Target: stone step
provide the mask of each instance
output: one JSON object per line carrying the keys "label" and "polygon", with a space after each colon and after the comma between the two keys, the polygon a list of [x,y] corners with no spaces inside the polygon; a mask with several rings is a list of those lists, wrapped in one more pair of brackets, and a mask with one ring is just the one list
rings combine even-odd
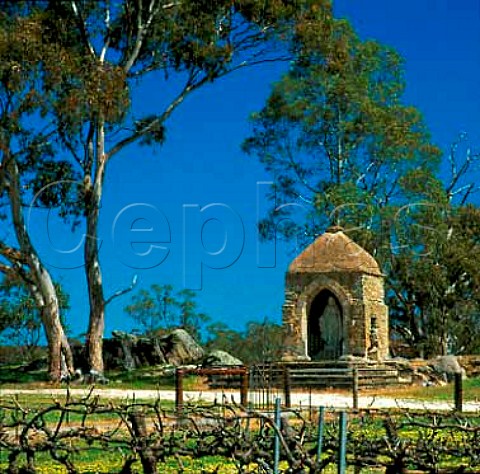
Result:
{"label": "stone step", "polygon": [[[323,388],[328,387],[351,388],[353,383],[353,368],[348,361],[315,361],[311,362],[279,363],[261,364],[250,367],[250,382],[251,388],[258,389],[273,387],[278,388],[283,388],[285,381],[285,368],[289,371],[290,384],[292,388]],[[369,364],[363,360],[363,365],[358,364],[354,367],[358,370],[358,384],[360,388],[394,385],[401,385],[407,383],[404,376],[395,368],[388,364]],[[230,376],[217,375],[210,379],[210,387],[229,387],[233,388],[239,386],[239,380]]]}
{"label": "stone step", "polygon": [[251,368],[251,384],[257,387],[268,386],[282,387],[285,382],[285,370],[288,368],[291,388],[303,387],[320,388],[328,387],[351,388],[353,381],[353,368],[358,369],[358,383],[360,388],[376,386],[398,385],[402,383],[399,376],[399,371],[390,365],[384,364],[370,364],[365,361],[354,366],[348,361],[316,361],[312,362],[279,363],[263,364]]}
{"label": "stone step", "polygon": [[[290,370],[289,375],[290,379],[306,377],[314,377],[319,378],[336,376],[341,377],[352,378],[353,375],[351,370],[319,369],[306,369],[304,370]],[[371,377],[398,377],[398,372],[394,369],[378,369],[374,370],[358,370],[358,377],[359,379]],[[253,378],[264,379],[277,379],[286,377],[283,371],[269,371],[252,375]]]}

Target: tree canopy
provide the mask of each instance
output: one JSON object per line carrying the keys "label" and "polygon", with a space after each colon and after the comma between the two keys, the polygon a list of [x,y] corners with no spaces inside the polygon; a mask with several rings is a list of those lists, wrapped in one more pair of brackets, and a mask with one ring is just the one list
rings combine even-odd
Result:
{"label": "tree canopy", "polygon": [[[20,353],[24,362],[29,362],[35,359],[39,355],[44,333],[44,328],[42,324],[41,310],[33,297],[26,284],[23,280],[13,273],[9,273],[8,276],[4,276],[0,284],[0,342],[8,346],[13,347]],[[65,313],[69,308],[69,296],[62,290],[60,285],[56,284],[56,290],[59,297],[59,305],[62,312],[62,323],[65,328]]]}
{"label": "tree canopy", "polygon": [[183,328],[195,338],[200,341],[204,335],[202,332],[210,318],[198,309],[198,304],[196,300],[196,292],[186,289],[175,291],[173,286],[169,284],[162,285],[154,284],[148,290],[144,289],[140,290],[132,296],[131,303],[124,308],[126,313],[139,325],[141,330],[146,334],[152,334],[164,332],[177,327]]}
{"label": "tree canopy", "polygon": [[[253,134],[243,143],[244,150],[249,154],[257,156],[271,174],[274,181],[272,193],[274,200],[269,216],[262,222],[261,229],[264,236],[272,237],[280,218],[286,217],[292,208],[284,205],[292,201],[299,202],[309,211],[314,227],[324,228],[331,223],[362,228],[364,233],[374,228],[373,220],[380,210],[406,201],[401,182],[420,169],[427,174],[436,168],[440,155],[440,150],[431,143],[427,129],[418,110],[401,102],[404,86],[402,59],[396,51],[374,41],[361,41],[346,20],[331,20],[327,37],[322,36],[320,45],[314,27],[304,34],[298,56],[285,76],[275,84],[264,108],[252,116]],[[311,237],[316,232],[315,228],[305,228],[306,222],[295,228],[290,220],[287,225],[281,225],[280,230],[287,234],[304,232]]]}

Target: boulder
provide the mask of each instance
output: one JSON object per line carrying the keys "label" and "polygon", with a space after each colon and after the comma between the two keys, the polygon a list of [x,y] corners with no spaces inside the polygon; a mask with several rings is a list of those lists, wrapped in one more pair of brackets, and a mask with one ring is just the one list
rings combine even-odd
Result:
{"label": "boulder", "polygon": [[221,350],[214,350],[207,354],[202,363],[203,367],[228,366],[242,366],[243,362],[237,358],[226,352]]}
{"label": "boulder", "polygon": [[[138,368],[169,365],[176,366],[188,364],[198,364],[203,360],[205,353],[201,346],[184,329],[177,329],[164,336],[142,336],[121,331],[112,331],[112,337],[103,341],[105,370],[120,369],[131,371]],[[88,374],[89,370],[84,345],[78,345],[75,349],[75,366],[80,368],[84,374]]]}
{"label": "boulder", "polygon": [[110,369],[120,367],[127,371],[134,370],[137,366],[133,353],[136,342],[136,336],[120,331],[113,331],[112,334],[113,338],[109,340],[104,340],[104,359],[106,367]]}
{"label": "boulder", "polygon": [[161,349],[161,341],[156,337],[139,336],[119,331],[112,331],[113,338],[105,341],[108,344],[104,344],[105,352],[104,357],[107,368],[113,368],[120,367],[128,371],[132,370],[139,367],[151,366],[164,364],[166,361],[163,353]]}
{"label": "boulder", "polygon": [[468,377],[480,377],[480,355],[465,355],[461,356],[457,356],[457,359],[462,367],[464,368]]}
{"label": "boulder", "polygon": [[[237,366],[243,366],[242,361],[228,353],[221,350],[213,350],[204,358],[202,366],[205,368],[223,368]],[[217,389],[220,388],[239,388],[241,383],[240,377],[237,375],[216,374],[214,375],[209,375],[208,378],[209,387]]]}
{"label": "boulder", "polygon": [[432,360],[429,364],[434,370],[448,382],[453,380],[454,374],[458,373],[462,373],[462,377],[465,378],[466,377],[465,370],[461,366],[457,359],[455,355],[448,355],[446,356],[439,356]]}
{"label": "boulder", "polygon": [[153,366],[165,364],[166,360],[161,348],[161,340],[157,337],[139,337],[136,342],[134,353],[136,361],[137,366]]}
{"label": "boulder", "polygon": [[165,358],[166,363],[178,366],[188,364],[196,364],[201,362],[205,355],[203,348],[198,344],[188,332],[182,329],[176,329],[166,336],[161,338],[160,345]]}
{"label": "boulder", "polygon": [[425,360],[421,366],[419,362],[413,367],[412,380],[415,384],[420,384],[424,386],[438,386],[445,385],[446,381],[444,376],[435,370],[431,365],[427,365]]}
{"label": "boulder", "polygon": [[134,370],[136,366],[132,352],[134,344],[134,336],[121,331],[113,331],[111,339],[105,339],[103,345],[103,353],[105,368],[109,370],[119,368],[128,371]]}

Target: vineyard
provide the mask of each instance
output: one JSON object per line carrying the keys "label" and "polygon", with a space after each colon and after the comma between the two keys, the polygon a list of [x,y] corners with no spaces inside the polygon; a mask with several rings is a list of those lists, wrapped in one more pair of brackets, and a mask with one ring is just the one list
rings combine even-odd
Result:
{"label": "vineyard", "polygon": [[480,472],[480,418],[479,414],[440,413],[398,410],[389,411],[367,410],[339,411],[321,408],[304,410],[288,409],[278,410],[246,408],[234,403],[186,404],[177,410],[172,404],[139,401],[105,402],[91,394],[75,400],[67,394],[66,399],[40,403],[26,403],[17,398],[0,402],[0,472],[9,474],[62,472],[72,474],[81,473],[156,474],[173,472],[224,473],[271,473],[312,474],[337,471],[402,473],[410,471],[434,473]]}

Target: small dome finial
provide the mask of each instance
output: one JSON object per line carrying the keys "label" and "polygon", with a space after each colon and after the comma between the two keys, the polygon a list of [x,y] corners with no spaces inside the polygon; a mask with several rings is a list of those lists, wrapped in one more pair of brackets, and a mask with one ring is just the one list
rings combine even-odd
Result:
{"label": "small dome finial", "polygon": [[343,232],[344,230],[345,229],[341,226],[336,225],[332,225],[326,229],[326,233],[329,233],[334,234],[339,232]]}

